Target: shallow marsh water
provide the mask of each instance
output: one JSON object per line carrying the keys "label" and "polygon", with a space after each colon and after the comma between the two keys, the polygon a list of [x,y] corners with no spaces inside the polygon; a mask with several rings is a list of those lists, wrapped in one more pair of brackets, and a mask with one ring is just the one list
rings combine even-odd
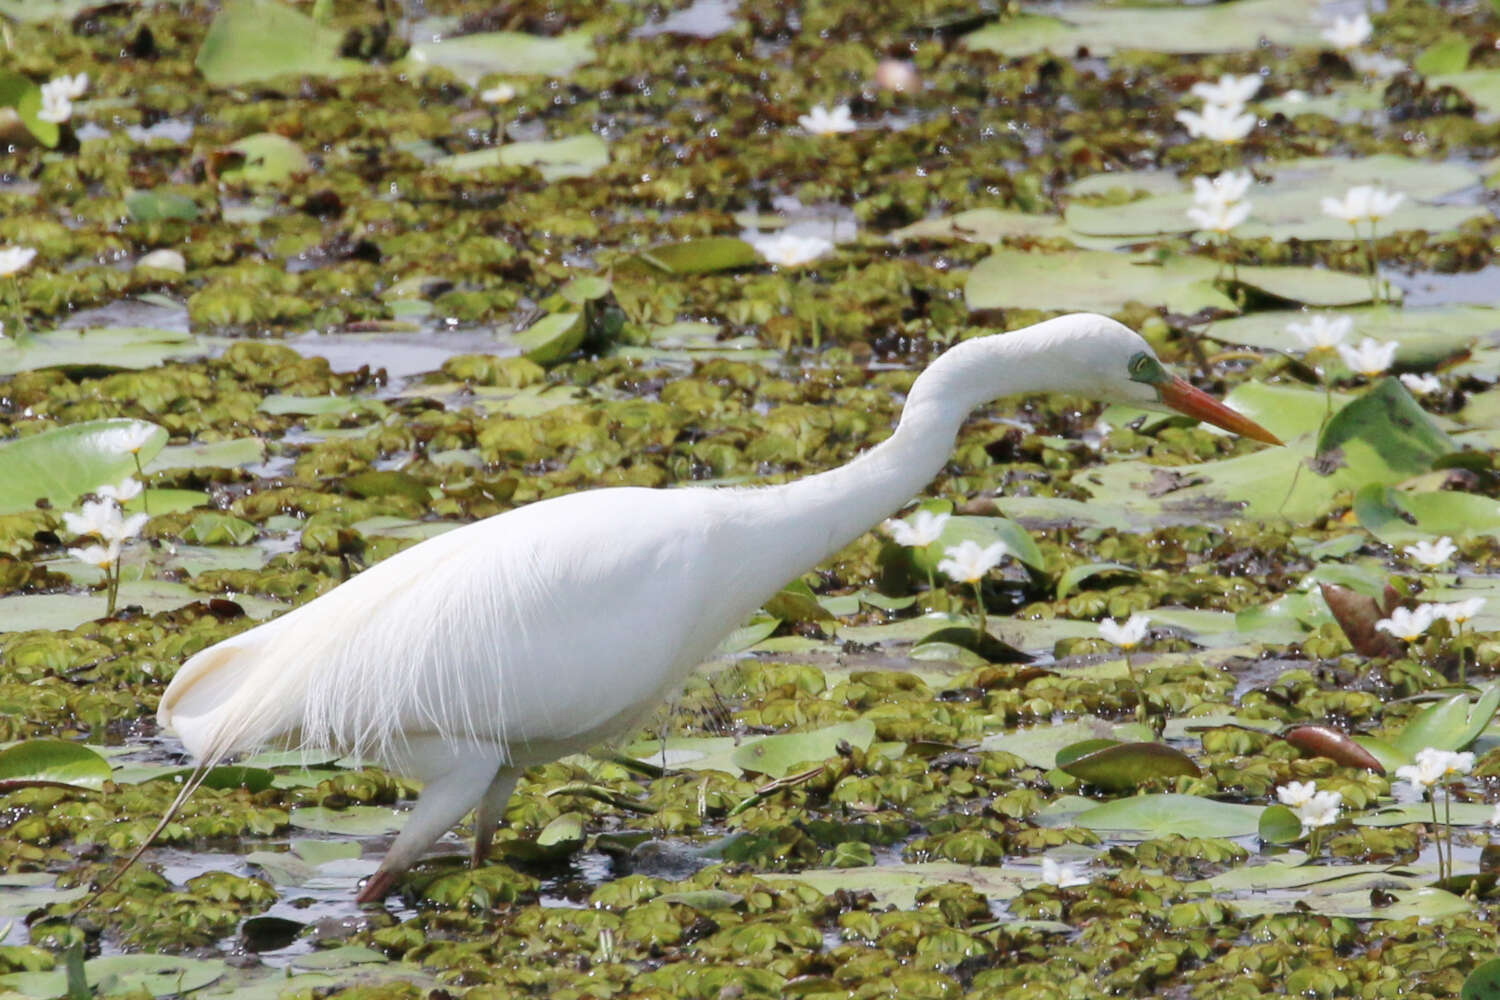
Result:
{"label": "shallow marsh water", "polygon": [[[0,791],[0,995],[55,996],[71,940],[83,940],[104,993],[417,997],[1453,996],[1469,972],[1499,949],[1488,877],[1435,889],[1438,829],[1396,807],[1390,779],[1283,738],[1290,724],[1339,727],[1389,741],[1456,689],[1461,654],[1472,682],[1489,685],[1500,646],[1495,76],[1500,23],[1480,5],[1397,3],[1378,9],[1369,48],[1421,69],[1365,80],[1319,39],[1318,16],[1358,7],[1238,0],[1189,15],[1254,13],[1249,39],[1187,55],[1155,5],[1132,10],[1086,2],[1030,11],[1062,22],[1017,19],[1008,4],[272,4],[311,42],[293,66],[252,47],[210,59],[214,19],[249,4],[100,7],[37,20],[34,6],[2,0],[15,72],[31,81],[88,71],[92,86],[54,148],[20,143],[0,184],[0,242],[37,247],[38,259],[0,290],[0,434],[18,444],[101,419],[148,421],[166,431],[145,453],[151,522],[126,556],[126,580],[115,620],[103,620],[98,571],[69,560],[61,513],[95,482],[0,489],[0,741],[59,739],[107,756],[82,787]],[[489,865],[473,877],[435,858],[380,909],[351,903],[419,788],[356,763],[261,757],[240,786],[204,790],[145,862],[94,914],[70,923],[81,884],[100,880],[143,838],[175,788],[147,769],[188,763],[151,721],[162,685],[190,654],[418,540],[542,497],[618,483],[676,488],[804,476],[847,459],[888,434],[912,377],[931,356],[963,337],[1009,330],[1088,303],[1141,330],[1164,358],[1289,440],[1281,452],[1089,400],[1008,399],[975,414],[927,498],[954,506],[956,530],[1017,554],[985,584],[991,635],[1033,658],[967,640],[974,597],[961,587],[927,591],[931,554],[904,552],[876,531],[776,598],[648,729],[619,748],[642,764],[600,755],[533,769],[519,791]],[[1318,595],[1319,582],[1380,598],[1389,580],[1413,599],[1490,601],[1458,640],[1441,632],[1384,657],[1357,655]],[[1442,390],[1418,402],[1397,385],[1354,378],[1285,331],[1313,310],[1350,315],[1357,336],[1401,340],[1397,366],[1439,374]],[[1373,181],[1409,195],[1380,238],[1381,271],[1404,305],[1369,306],[1362,244],[1317,211],[1317,198]],[[1181,220],[1192,176],[1252,168],[1257,208],[1228,258]],[[1187,88],[1220,75],[1261,73],[1257,126],[1241,144],[1189,139],[1173,115],[1198,106]],[[1500,728],[1482,725],[1455,813],[1455,871],[1493,873],[1486,821],[1500,771]],[[1087,782],[1054,765],[1082,738],[1160,743],[1198,772],[1138,773],[1128,788]],[[1343,795],[1342,817],[1312,858],[1258,826],[1279,785],[1303,780]],[[771,266],[741,239],[783,230],[837,245],[804,266]],[[1156,624],[1130,665],[1097,636],[1100,618],[1144,611]],[[45,450],[31,468],[97,468],[111,478],[135,467],[123,456]],[[852,134],[809,136],[796,123],[814,105],[852,104]],[[1425,571],[1402,547],[1448,533],[1459,545],[1454,563]],[[882,59],[910,60],[919,84],[894,94],[875,82]],[[132,266],[150,250],[183,254],[185,274]],[[1044,885],[1041,860],[1075,865],[1086,884]],[[115,961],[151,955],[183,956],[148,977]],[[479,94],[501,82],[516,94],[497,105]],[[1242,38],[1226,21],[1198,39]],[[440,850],[462,856],[462,826]]]}

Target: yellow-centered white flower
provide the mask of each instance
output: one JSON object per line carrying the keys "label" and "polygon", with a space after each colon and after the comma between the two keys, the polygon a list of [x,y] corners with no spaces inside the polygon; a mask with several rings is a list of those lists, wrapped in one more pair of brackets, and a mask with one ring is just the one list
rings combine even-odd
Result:
{"label": "yellow-centered white flower", "polygon": [[1367,337],[1357,347],[1339,343],[1336,348],[1345,365],[1353,371],[1365,376],[1370,377],[1381,374],[1388,370],[1393,362],[1399,345],[1394,341],[1383,343]]}
{"label": "yellow-centered white flower", "polygon": [[840,105],[830,110],[821,104],[812,108],[809,113],[800,115],[797,120],[799,125],[810,134],[823,136],[827,135],[853,132],[856,128],[848,105]]}
{"label": "yellow-centered white flower", "polygon": [[937,569],[953,580],[966,583],[977,583],[992,570],[998,566],[1008,553],[1007,545],[998,541],[984,547],[972,540],[965,540],[958,545],[945,550],[945,556],[938,564]]}
{"label": "yellow-centered white flower", "polygon": [[1063,888],[1087,884],[1089,879],[1082,876],[1074,866],[1066,863],[1060,863],[1050,858],[1044,857],[1042,861],[1042,870],[1041,879],[1043,883]]}
{"label": "yellow-centered white flower", "polygon": [[1228,106],[1216,104],[1206,104],[1201,113],[1186,110],[1178,111],[1174,116],[1194,138],[1204,138],[1227,144],[1237,143],[1245,138],[1255,126],[1258,120],[1255,114],[1242,111],[1242,106]]}
{"label": "yellow-centered white flower", "polygon": [[1140,644],[1147,636],[1150,620],[1148,616],[1142,613],[1135,613],[1122,622],[1106,618],[1099,623],[1099,631],[1102,638],[1123,650],[1130,651]]}
{"label": "yellow-centered white flower", "polygon": [[1436,394],[1442,390],[1442,382],[1436,375],[1426,374],[1403,373],[1398,376],[1401,382],[1413,395],[1422,396]]}
{"label": "yellow-centered white flower", "polygon": [[1296,336],[1306,350],[1312,351],[1333,349],[1340,345],[1353,330],[1353,318],[1348,316],[1323,314],[1310,315],[1306,323],[1292,322],[1287,324],[1286,330]]}
{"label": "yellow-centered white flower", "polygon": [[918,511],[908,520],[887,519],[882,526],[897,544],[908,547],[921,548],[938,541],[951,516],[947,513],[935,513],[926,509]]}
{"label": "yellow-centered white flower", "polygon": [[1458,548],[1449,536],[1442,536],[1435,541],[1421,540],[1405,547],[1402,551],[1415,562],[1428,567],[1436,567],[1447,563],[1456,552]]}
{"label": "yellow-centered white flower", "polygon": [[1373,35],[1373,26],[1367,14],[1363,11],[1353,17],[1337,17],[1333,23],[1321,33],[1322,38],[1338,51],[1348,51],[1363,45]]}
{"label": "yellow-centered white flower", "polygon": [[0,276],[8,276],[24,269],[30,264],[37,254],[36,249],[16,246],[0,247]]}
{"label": "yellow-centered white flower", "polygon": [[1205,103],[1231,107],[1243,106],[1261,90],[1262,80],[1260,76],[1253,74],[1242,76],[1224,74],[1215,82],[1202,81],[1193,85],[1190,89],[1191,94],[1202,99]]}
{"label": "yellow-centered white flower", "polygon": [[1376,622],[1375,628],[1408,642],[1415,641],[1429,629],[1436,619],[1431,604],[1421,604],[1414,610],[1398,607],[1392,611],[1390,617],[1382,619]]}
{"label": "yellow-centered white flower", "polygon": [[815,236],[805,236],[784,232],[772,235],[756,236],[748,240],[758,253],[770,263],[784,267],[800,266],[827,254],[835,248],[830,240]]}

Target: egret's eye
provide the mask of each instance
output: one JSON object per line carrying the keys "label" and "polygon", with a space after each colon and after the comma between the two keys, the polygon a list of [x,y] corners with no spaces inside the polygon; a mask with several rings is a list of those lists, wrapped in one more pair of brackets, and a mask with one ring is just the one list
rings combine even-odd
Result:
{"label": "egret's eye", "polygon": [[1132,356],[1128,364],[1128,373],[1131,380],[1148,383],[1153,383],[1160,380],[1161,369],[1159,363],[1149,354],[1142,351]]}

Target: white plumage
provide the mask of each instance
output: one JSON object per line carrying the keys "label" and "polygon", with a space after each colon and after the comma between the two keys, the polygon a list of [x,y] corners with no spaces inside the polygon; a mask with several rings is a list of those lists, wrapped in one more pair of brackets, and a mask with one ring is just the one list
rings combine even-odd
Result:
{"label": "white plumage", "polygon": [[381,898],[394,879],[473,806],[476,810],[475,864],[482,859],[520,770],[611,739],[638,724],[725,636],[787,581],[828,557],[902,505],[938,472],[967,413],[981,402],[1022,391],[1053,390],[1150,406],[1166,403],[1240,432],[1274,441],[1267,432],[1164,373],[1140,337],[1107,318],[1082,314],[1049,321],[1020,332],[968,341],[950,350],[918,378],[894,436],[844,467],[782,486],[742,489],[603,489],[547,500],[468,525],[405,550],[307,604],[195,655],[185,663],[162,696],[158,717],[205,766],[271,742],[357,755],[427,783],[409,821],[360,899]]}

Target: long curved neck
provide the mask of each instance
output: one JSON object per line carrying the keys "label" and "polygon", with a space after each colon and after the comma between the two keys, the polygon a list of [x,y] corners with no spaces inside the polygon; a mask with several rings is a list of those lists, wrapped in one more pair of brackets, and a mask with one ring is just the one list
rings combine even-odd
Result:
{"label": "long curved neck", "polygon": [[779,549],[789,557],[783,581],[828,558],[895,511],[925,487],[945,464],[964,420],[975,407],[993,399],[1037,388],[1038,374],[1030,364],[1045,345],[1040,338],[1019,334],[978,338],[958,344],[929,366],[913,384],[897,428],[890,438],[841,467],[780,486],[759,490],[766,504],[761,515],[773,520]]}

